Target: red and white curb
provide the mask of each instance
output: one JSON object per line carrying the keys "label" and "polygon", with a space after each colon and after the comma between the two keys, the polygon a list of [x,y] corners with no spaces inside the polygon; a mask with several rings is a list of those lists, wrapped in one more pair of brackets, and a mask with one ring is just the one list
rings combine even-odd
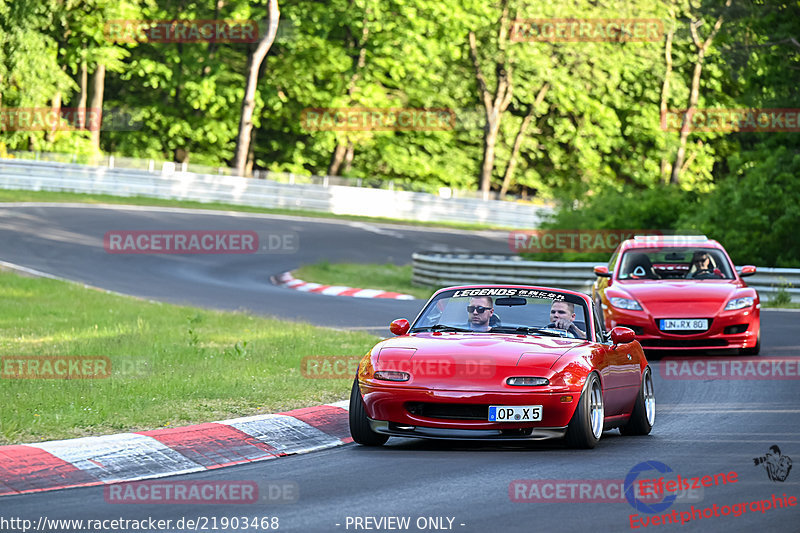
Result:
{"label": "red and white curb", "polygon": [[196,472],[329,448],[352,442],[349,432],[347,401],[295,410],[278,414],[260,415],[182,427],[21,445],[0,446],[0,496],[51,490],[72,487],[101,485]]}
{"label": "red and white curb", "polygon": [[303,292],[316,293],[337,296],[346,296],[360,298],[381,298],[386,299],[409,300],[416,299],[411,295],[373,289],[367,289],[353,288],[345,286],[337,286],[323,285],[318,283],[308,282],[293,277],[291,272],[287,272],[275,277],[276,284],[282,285],[288,288]]}

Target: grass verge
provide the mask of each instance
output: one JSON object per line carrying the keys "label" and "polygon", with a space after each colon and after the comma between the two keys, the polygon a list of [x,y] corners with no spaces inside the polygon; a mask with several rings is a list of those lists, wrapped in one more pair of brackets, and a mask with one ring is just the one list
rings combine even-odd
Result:
{"label": "grass verge", "polygon": [[761,301],[762,308],[767,308],[790,309],[800,309],[800,302],[776,302],[768,299]]}
{"label": "grass verge", "polygon": [[[77,284],[53,280],[23,277],[9,272],[0,272],[0,400],[0,444],[22,443],[175,426],[285,410],[347,399],[352,379],[310,379],[303,376],[300,363],[306,355],[363,356],[378,338],[362,332],[344,332],[239,313],[214,311],[150,302],[90,289]],[[20,379],[14,372],[14,356],[108,356],[113,371],[105,379]]]}
{"label": "grass verge", "polygon": [[412,272],[412,265],[400,266],[389,264],[382,265],[376,264],[331,263],[324,261],[319,263],[303,266],[293,272],[294,276],[305,281],[319,283],[327,285],[341,285],[366,289],[376,289],[413,295],[417,299],[427,300],[437,289],[429,288],[422,288],[411,284]]}
{"label": "grass verge", "polygon": [[76,193],[53,191],[36,191],[0,189],[0,203],[9,202],[60,202],[99,204],[111,204],[174,207],[256,213],[286,215],[347,220],[366,222],[400,224],[404,225],[428,227],[441,227],[453,229],[475,230],[498,229],[505,229],[499,227],[486,225],[451,222],[427,222],[379,217],[373,217],[350,215],[342,215],[318,211],[294,209],[266,208],[214,202],[206,203],[202,202],[153,198],[141,196],[124,197],[108,195]]}

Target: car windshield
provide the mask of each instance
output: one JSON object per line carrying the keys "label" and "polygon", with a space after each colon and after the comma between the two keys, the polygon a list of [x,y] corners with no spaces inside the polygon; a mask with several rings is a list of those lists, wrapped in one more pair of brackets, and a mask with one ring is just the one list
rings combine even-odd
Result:
{"label": "car windshield", "polygon": [[734,279],[733,271],[725,255],[719,249],[692,247],[679,248],[632,249],[625,252],[620,262],[618,280],[641,280],[708,279],[727,280]]}
{"label": "car windshield", "polygon": [[430,331],[512,333],[574,338],[586,338],[586,305],[583,299],[574,295],[546,289],[530,289],[490,286],[444,291],[433,298],[412,326],[411,332]]}

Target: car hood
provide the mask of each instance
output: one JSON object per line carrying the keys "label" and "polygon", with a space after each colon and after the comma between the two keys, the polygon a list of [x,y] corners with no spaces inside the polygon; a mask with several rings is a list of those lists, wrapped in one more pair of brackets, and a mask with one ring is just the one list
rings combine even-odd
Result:
{"label": "car hood", "polygon": [[380,344],[373,352],[376,370],[400,370],[409,372],[413,377],[404,385],[446,390],[498,390],[508,376],[519,375],[549,377],[552,373],[551,368],[559,358],[574,348],[589,345],[585,340],[537,336],[512,335],[485,333],[419,333],[413,335],[390,339]]}
{"label": "car hood", "polygon": [[635,299],[653,316],[681,318],[699,317],[712,317],[721,311],[740,286],[735,280],[676,280],[650,282],[642,281],[620,282],[617,288],[622,289]]}

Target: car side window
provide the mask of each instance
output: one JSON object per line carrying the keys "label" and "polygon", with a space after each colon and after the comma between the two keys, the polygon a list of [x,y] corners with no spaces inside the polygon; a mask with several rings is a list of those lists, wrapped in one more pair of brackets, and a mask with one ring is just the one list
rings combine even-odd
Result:
{"label": "car side window", "polygon": [[617,260],[619,256],[619,248],[617,248],[612,255],[611,259],[609,260],[608,265],[609,272],[613,272],[613,271],[616,266]]}

